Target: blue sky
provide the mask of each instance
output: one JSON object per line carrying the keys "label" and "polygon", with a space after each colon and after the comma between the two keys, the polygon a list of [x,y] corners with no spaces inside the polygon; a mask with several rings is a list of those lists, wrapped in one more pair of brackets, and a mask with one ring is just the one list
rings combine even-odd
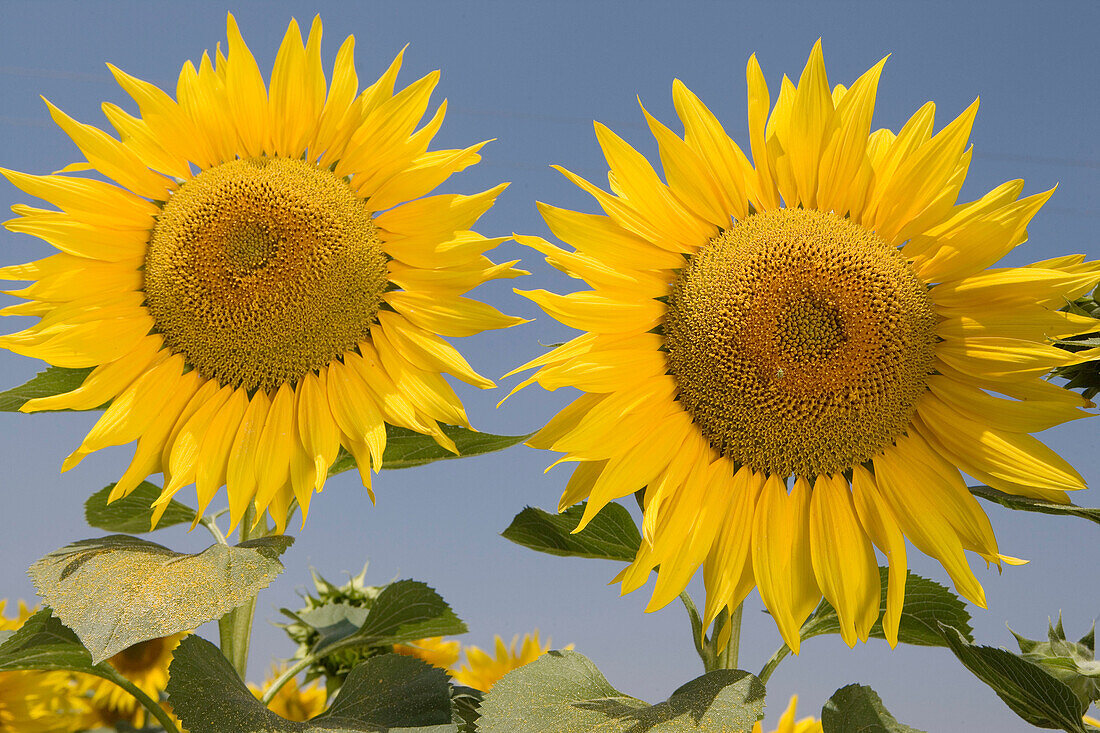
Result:
{"label": "blue sky", "polygon": [[[481,164],[447,181],[442,191],[471,193],[509,180],[513,183],[477,228],[490,236],[519,232],[550,237],[533,201],[595,212],[595,203],[547,166],[556,162],[598,181],[606,171],[590,122],[600,120],[657,160],[635,97],[672,126],[671,81],[679,77],[711,107],[735,139],[745,143],[744,63],[756,51],[773,91],[784,73],[797,79],[814,40],[821,36],[831,81],[848,83],[889,52],[874,123],[895,129],[927,99],[937,101],[940,127],[980,95],[983,100],[972,138],[975,152],[963,198],[974,198],[1007,179],[1024,178],[1028,194],[1060,186],[1030,227],[1030,241],[1006,260],[1016,265],[1072,251],[1097,255],[1096,234],[1100,219],[1100,145],[1097,141],[1100,4],[1090,3],[634,3],[399,2],[319,3],[5,3],[0,33],[0,166],[41,174],[73,161],[78,151],[52,123],[39,93],[81,121],[105,126],[100,101],[134,106],[113,82],[104,61],[173,91],[180,65],[224,40],[226,10],[233,11],[262,69],[268,70],[290,17],[305,25],[319,11],[325,24],[324,58],[329,67],[343,37],[354,33],[360,82],[370,83],[407,42],[402,86],[438,67],[444,71],[435,99],[449,98],[450,111],[434,147],[461,147],[492,137]],[[619,569],[612,563],[542,556],[509,543],[497,535],[525,505],[553,508],[568,476],[566,468],[543,473],[552,456],[520,446],[500,454],[380,475],[375,507],[352,472],[329,481],[286,560],[287,572],[261,596],[250,677],[258,681],[272,657],[289,655],[293,647],[269,624],[281,606],[296,607],[312,566],[336,581],[370,561],[369,581],[412,577],[436,586],[471,628],[464,642],[482,645],[538,628],[558,645],[573,642],[622,691],[656,702],[700,672],[680,606],[644,615],[648,590],[622,597],[607,583]],[[86,496],[118,477],[131,457],[126,448],[104,450],[63,476],[59,464],[98,417],[88,414],[1,415],[0,597],[33,597],[24,569],[35,559],[67,542],[97,534],[83,526],[82,505]],[[874,641],[850,650],[836,637],[813,639],[771,679],[769,721],[774,721],[793,691],[814,714],[833,690],[851,682],[871,683],[900,721],[928,731],[1027,730],[1027,726],[941,649],[898,648]],[[1080,520],[1018,514],[989,506],[1003,551],[1032,562],[1003,572],[975,568],[988,594],[989,610],[972,609],[976,636],[986,644],[1012,644],[1006,625],[1033,638],[1044,634],[1047,617],[1062,611],[1068,633],[1084,633],[1100,611],[1096,569],[1100,554],[1097,528]],[[497,260],[521,258],[533,276],[477,290],[477,297],[535,322],[457,342],[475,367],[493,379],[570,334],[509,288],[576,289],[532,252],[509,242],[494,253]],[[493,433],[522,433],[536,429],[573,395],[528,389],[496,410],[501,393],[456,386],[476,427]],[[1087,420],[1042,435],[1094,484],[1100,480],[1095,426]],[[755,593],[746,604],[741,665],[755,673],[780,642]],[[46,244],[0,231],[0,264],[20,263],[49,254]],[[0,386],[21,384],[43,365],[0,352]],[[180,550],[197,551],[209,542],[205,534],[172,529],[153,538]],[[942,568],[913,552],[912,569],[946,583]],[[29,198],[0,181],[4,207]],[[1075,498],[1083,505],[1100,505],[1093,490]]]}

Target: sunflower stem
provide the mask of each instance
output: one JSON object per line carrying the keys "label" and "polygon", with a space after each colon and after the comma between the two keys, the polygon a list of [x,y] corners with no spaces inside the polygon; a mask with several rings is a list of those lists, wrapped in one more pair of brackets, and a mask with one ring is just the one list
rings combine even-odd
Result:
{"label": "sunflower stem", "polygon": [[[236,670],[240,678],[244,680],[246,675],[250,640],[256,597],[252,596],[247,602],[223,615],[219,621],[219,626],[221,650]],[[254,529],[255,512],[252,506],[249,506],[242,519],[239,530],[240,541],[243,542],[251,538],[261,537],[267,534],[267,522],[260,522]]]}
{"label": "sunflower stem", "polygon": [[274,680],[268,688],[263,694],[261,701],[266,705],[271,701],[283,686],[300,672],[314,662],[316,657],[309,655],[299,660]]}
{"label": "sunflower stem", "polygon": [[791,649],[784,643],[772,656],[757,675],[760,680],[766,684],[770,677],[782,660],[790,654]]}
{"label": "sunflower stem", "polygon": [[169,714],[161,705],[119,672],[108,663],[98,664],[96,669],[112,682],[128,692],[155,717],[167,733],[180,733],[180,729],[174,722]]}

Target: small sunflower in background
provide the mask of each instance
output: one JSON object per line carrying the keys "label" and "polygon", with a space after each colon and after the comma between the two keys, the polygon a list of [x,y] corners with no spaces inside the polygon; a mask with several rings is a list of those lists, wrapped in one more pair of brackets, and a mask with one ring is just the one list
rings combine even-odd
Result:
{"label": "small sunflower in background", "polygon": [[[268,709],[290,721],[305,722],[320,714],[326,707],[326,692],[316,680],[305,685],[299,685],[297,678],[290,678],[267,704]],[[249,688],[259,700],[265,694],[273,682],[281,675],[285,668],[276,668],[264,683],[262,689],[250,684]]]}
{"label": "small sunflower in background", "polygon": [[659,565],[650,611],[675,599],[701,565],[706,589],[705,624],[736,608],[755,585],[790,649],[799,651],[799,627],[824,595],[837,611],[844,641],[865,640],[879,613],[880,583],[874,546],[886,554],[890,567],[885,634],[896,645],[907,568],[904,538],[943,564],[960,594],[984,608],[985,595],[963,552],[969,550],[988,563],[1015,562],[1001,554],[989,522],[959,472],[1006,492],[1067,504],[1066,492],[1086,487],[1077,470],[1030,434],[1086,415],[1087,399],[1042,379],[1052,369],[1097,357],[1097,348],[1070,354],[1049,341],[1096,330],[1098,320],[1057,309],[1097,285],[1100,265],[1075,254],[1020,267],[987,269],[1027,238],[1026,226],[1052,192],[1022,197],[1023,180],[1008,181],[973,202],[957,202],[972,155],[967,143],[978,101],[933,135],[934,103],[923,105],[898,132],[871,127],[882,60],[848,87],[829,84],[819,41],[797,84],[785,77],[774,104],[755,56],[747,64],[750,161],[712,114],[678,79],[672,97],[685,131],[683,138],[642,110],[657,140],[666,181],[624,140],[597,122],[596,134],[609,165],[610,193],[561,168],[569,179],[596,198],[605,215],[591,215],[538,204],[551,232],[576,249],[568,252],[534,236],[517,238],[593,289],[562,296],[541,290],[523,293],[560,322],[587,332],[520,368],[541,368],[519,386],[574,387],[585,393],[551,420],[528,444],[565,453],[560,461],[576,464],[558,508],[588,499],[578,532],[610,501],[644,490],[644,540],[635,561],[619,575],[624,593],[639,588]]}
{"label": "small sunflower in background", "polygon": [[[771,733],[822,733],[823,729],[821,721],[811,716],[796,720],[796,712],[798,696],[793,694],[787,707],[781,716],[776,729]],[[752,733],[763,733],[762,724],[758,721],[754,724]]]}
{"label": "small sunflower in background", "polygon": [[[537,629],[533,634],[525,634],[518,651],[519,635],[515,635],[507,647],[499,635],[495,636],[495,657],[473,645],[463,646],[467,662],[462,667],[449,670],[455,683],[486,692],[502,677],[509,672],[534,661],[551,649],[549,638],[544,646],[540,643]],[[573,645],[568,645],[565,649],[571,649]]]}
{"label": "small sunflower in background", "polygon": [[[327,82],[320,56],[321,22],[315,19],[304,44],[296,21],[290,22],[267,85],[230,14],[227,51],[182,66],[175,97],[112,66],[115,79],[137,102],[139,117],[110,104],[102,105],[118,139],[49,105],[51,114],[88,160],[50,176],[1,171],[16,186],[59,210],[18,205],[7,229],[40,237],[61,251],[43,260],[0,270],[2,278],[34,281],[12,294],[28,302],[4,309],[5,314],[38,316],[39,324],[0,339],[0,346],[63,368],[94,368],[80,388],[64,394],[29,401],[22,411],[109,407],[62,469],[103,447],[138,441],[133,460],[110,496],[117,500],[157,471],[166,477],[154,522],[176,491],[195,483],[201,513],[224,484],[234,527],[250,505],[269,513],[281,532],[294,499],[305,514],[342,446],[355,457],[365,486],[382,464],[387,423],[432,436],[443,448],[456,449],[439,424],[470,425],[462,405],[443,373],[483,389],[491,387],[443,337],[466,336],[523,322],[462,294],[486,281],[525,274],[508,263],[496,265],[483,255],[505,239],[488,239],[470,229],[505,186],[472,195],[427,195],[451,175],[478,162],[482,142],[460,150],[427,150],[446,112],[446,102],[417,130],[440,74],[435,71],[394,93],[402,56],[361,93],[353,59],[354,37],[346,38]],[[115,182],[63,175],[88,170]]]}
{"label": "small sunflower in background", "polygon": [[[173,656],[173,652],[187,633],[179,633],[137,643],[112,656],[108,661],[117,671],[154,700],[159,700],[169,681],[169,669]],[[82,691],[90,694],[89,703],[98,719],[114,722],[123,720],[138,728],[144,727],[149,712],[127,691],[108,680],[88,675],[77,675]]]}
{"label": "small sunflower in background", "polygon": [[412,641],[408,644],[394,644],[393,651],[397,654],[418,658],[435,667],[446,670],[457,664],[460,654],[461,645],[459,641],[451,640],[444,640],[444,637],[429,637]]}
{"label": "small sunflower in background", "polygon": [[[83,730],[87,726],[89,706],[88,700],[80,693],[72,675],[65,671],[0,671],[0,733],[53,733]],[[6,599],[0,599],[0,631],[17,631],[34,612],[20,600],[17,614],[13,619],[5,616]]]}

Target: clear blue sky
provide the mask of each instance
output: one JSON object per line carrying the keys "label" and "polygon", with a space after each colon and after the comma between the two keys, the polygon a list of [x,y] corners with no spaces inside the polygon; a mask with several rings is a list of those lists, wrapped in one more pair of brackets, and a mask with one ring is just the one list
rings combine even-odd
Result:
{"label": "clear blue sky", "polygon": [[[744,61],[755,51],[774,90],[783,72],[797,78],[814,41],[822,36],[830,81],[847,83],[890,52],[879,94],[875,124],[896,128],[927,99],[937,101],[941,126],[980,94],[982,103],[972,140],[976,151],[963,198],[974,198],[1007,179],[1025,178],[1029,194],[1059,183],[1059,190],[1030,227],[1031,241],[1010,256],[1016,264],[1070,252],[1098,253],[1095,234],[1100,223],[1100,145],[1097,140],[1098,3],[660,3],[635,1],[619,3],[570,2],[124,3],[3,3],[0,25],[0,166],[36,173],[53,171],[74,160],[78,151],[50,121],[39,93],[78,119],[106,127],[98,105],[106,99],[134,109],[103,64],[107,61],[172,91],[181,64],[224,39],[226,10],[233,10],[261,68],[268,71],[290,16],[305,24],[319,11],[324,21],[326,66],[347,34],[355,34],[360,83],[372,82],[401,47],[409,43],[402,85],[437,67],[444,71],[436,99],[449,98],[451,108],[435,147],[462,147],[485,138],[499,138],[483,151],[484,162],[446,182],[443,191],[472,193],[504,180],[514,182],[478,228],[491,236],[517,232],[550,236],[532,203],[535,199],[590,212],[596,205],[547,165],[557,162],[599,181],[606,170],[592,131],[593,118],[606,123],[657,160],[634,95],[672,126],[671,83],[678,76],[710,105],[736,140],[745,141]],[[525,504],[553,508],[568,476],[565,468],[542,474],[552,455],[520,447],[501,454],[380,475],[374,507],[352,471],[328,483],[286,560],[288,571],[261,595],[250,678],[261,679],[270,658],[293,650],[281,632],[268,624],[280,606],[297,607],[295,591],[308,583],[310,565],[337,581],[369,560],[373,582],[409,576],[435,585],[472,629],[463,641],[481,645],[536,628],[590,656],[618,689],[655,702],[700,672],[681,607],[644,615],[648,590],[621,598],[608,581],[619,569],[611,563],[537,555],[497,536]],[[59,465],[98,414],[1,415],[0,597],[32,597],[25,567],[66,542],[96,534],[82,524],[85,496],[118,477],[131,456],[125,447],[100,452],[63,477]],[[815,712],[834,689],[850,682],[872,683],[900,721],[928,731],[1027,730],[1027,726],[941,649],[889,648],[880,640],[848,650],[836,636],[809,641],[771,680],[768,720],[773,722],[792,691],[800,693],[804,712]],[[1017,514],[989,506],[1004,552],[1032,562],[1003,572],[979,570],[991,610],[974,609],[975,636],[986,644],[1012,644],[1004,623],[1032,638],[1044,634],[1047,617],[1062,611],[1068,633],[1082,634],[1100,611],[1098,529],[1081,520]],[[568,290],[576,287],[530,252],[511,242],[494,253],[497,260],[522,258],[532,277],[480,289],[477,297],[535,321],[512,330],[459,340],[459,346],[479,371],[494,378],[571,333],[510,292],[510,285]],[[496,410],[501,390],[484,393],[457,385],[475,426],[494,433],[531,432],[572,397],[531,388]],[[1100,482],[1095,423],[1084,421],[1043,435],[1095,484]],[[755,593],[747,603],[741,666],[755,672],[780,642]],[[20,263],[49,254],[39,241],[0,231],[0,264]],[[0,385],[16,385],[33,375],[42,365],[4,352],[0,354]],[[209,537],[172,529],[153,538],[180,550],[198,551]],[[913,552],[912,569],[946,583],[938,566]],[[3,206],[29,199],[2,181]],[[1075,498],[1083,505],[1100,505],[1094,489]],[[16,331],[16,318],[0,327]]]}

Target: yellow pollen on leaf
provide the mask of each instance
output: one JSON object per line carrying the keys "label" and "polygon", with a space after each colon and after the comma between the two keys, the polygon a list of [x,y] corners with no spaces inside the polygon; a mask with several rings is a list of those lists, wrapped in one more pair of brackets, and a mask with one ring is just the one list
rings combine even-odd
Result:
{"label": "yellow pollen on leaf", "polygon": [[836,215],[815,210],[781,209],[753,215],[718,235],[690,259],[672,285],[663,329],[668,369],[679,387],[679,400],[705,438],[724,456],[767,474],[810,476],[841,472],[868,460],[904,432],[932,371],[936,318],[926,285],[918,279],[903,256],[877,235]]}
{"label": "yellow pollen on leaf", "polygon": [[232,387],[272,390],[325,366],[368,336],[385,291],[387,258],[366,203],[330,171],[296,159],[263,157],[234,160],[205,170],[186,183],[167,200],[152,232],[144,269],[146,303],[166,343],[204,377]]}

